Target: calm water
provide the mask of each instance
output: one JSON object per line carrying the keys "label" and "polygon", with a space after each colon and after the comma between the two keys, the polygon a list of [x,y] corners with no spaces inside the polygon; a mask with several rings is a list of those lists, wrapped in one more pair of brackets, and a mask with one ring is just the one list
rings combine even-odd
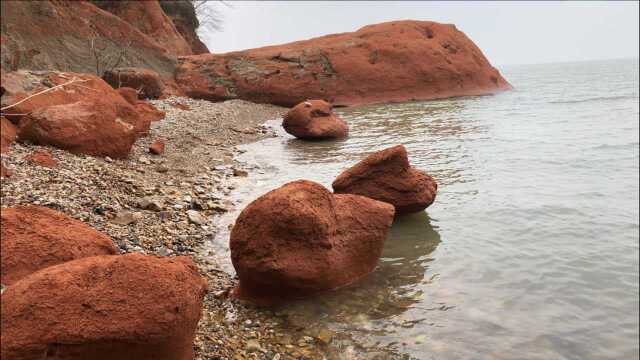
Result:
{"label": "calm water", "polygon": [[[303,178],[319,182],[328,187],[337,174],[371,152],[398,144],[406,144],[412,164],[435,176],[440,186],[436,202],[425,212],[398,220],[392,227],[378,269],[363,282],[339,292],[286,306],[281,312],[291,325],[312,332],[326,327],[339,333],[329,349],[339,358],[484,359],[639,359],[639,309],[639,137],[638,60],[516,66],[500,69],[517,90],[501,95],[342,109],[339,114],[351,124],[351,135],[347,140],[311,143],[298,141],[286,134],[247,146],[242,160],[260,167],[238,191],[239,206],[288,181]],[[229,234],[220,234],[217,247],[225,248]],[[220,221],[232,222],[238,214],[233,212]]]}

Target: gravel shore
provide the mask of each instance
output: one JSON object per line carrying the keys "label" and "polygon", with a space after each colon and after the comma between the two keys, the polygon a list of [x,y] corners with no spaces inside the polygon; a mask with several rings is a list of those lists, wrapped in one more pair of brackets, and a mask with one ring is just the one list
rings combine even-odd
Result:
{"label": "gravel shore", "polygon": [[[275,135],[261,124],[281,116],[285,109],[269,105],[261,105],[239,100],[216,103],[185,98],[169,98],[152,102],[159,109],[166,112],[166,118],[153,124],[149,136],[138,140],[127,160],[116,160],[77,155],[52,148],[15,143],[8,155],[3,155],[4,162],[13,170],[13,177],[2,180],[1,207],[32,204],[53,208],[87,223],[112,237],[123,253],[134,252],[163,256],[188,255],[193,257],[209,284],[209,292],[205,299],[202,318],[199,323],[195,345],[197,359],[325,359],[322,339],[291,328],[275,312],[239,303],[226,297],[236,280],[216,263],[214,253],[202,246],[218,232],[214,219],[234,206],[229,196],[250,170],[233,159],[239,151],[234,146]],[[59,165],[54,168],[41,167],[28,161],[27,156],[37,150],[48,150]],[[165,139],[166,146],[164,155],[151,155],[147,148],[156,139]]]}

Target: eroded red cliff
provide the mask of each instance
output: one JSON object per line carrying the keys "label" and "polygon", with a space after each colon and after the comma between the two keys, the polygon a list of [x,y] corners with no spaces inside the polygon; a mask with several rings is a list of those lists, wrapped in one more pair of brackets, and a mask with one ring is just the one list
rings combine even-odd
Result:
{"label": "eroded red cliff", "polygon": [[[100,74],[108,68],[128,66],[151,69],[167,77],[173,77],[176,56],[203,53],[202,46],[198,46],[196,52],[192,48],[193,38],[186,39],[182,32],[191,37],[196,36],[197,19],[182,18],[179,24],[174,24],[171,17],[166,14],[158,1],[81,1],[51,0],[47,1],[1,1],[1,27],[0,42],[2,49],[1,63],[3,71],[22,69],[74,71],[73,72]],[[183,7],[192,5],[187,1],[181,1]]]}

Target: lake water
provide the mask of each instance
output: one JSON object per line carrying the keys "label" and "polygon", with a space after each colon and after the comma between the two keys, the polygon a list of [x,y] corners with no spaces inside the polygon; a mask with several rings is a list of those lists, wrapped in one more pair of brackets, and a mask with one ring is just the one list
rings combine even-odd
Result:
{"label": "lake water", "polygon": [[[296,178],[314,180],[328,187],[339,173],[372,152],[398,144],[406,145],[412,164],[434,176],[439,185],[437,199],[425,212],[399,219],[391,228],[378,269],[362,282],[342,290],[285,306],[280,312],[292,326],[311,331],[326,328],[338,332],[327,352],[337,358],[466,359],[639,359],[639,133],[638,60],[512,66],[499,69],[517,90],[497,95],[339,109],[339,113],[351,126],[350,138],[341,141],[301,142],[279,130],[279,137],[244,146],[243,162],[260,167],[236,190],[239,209],[258,196]],[[221,233],[216,245],[224,253],[229,233]],[[232,223],[237,215],[234,211],[220,220]]]}

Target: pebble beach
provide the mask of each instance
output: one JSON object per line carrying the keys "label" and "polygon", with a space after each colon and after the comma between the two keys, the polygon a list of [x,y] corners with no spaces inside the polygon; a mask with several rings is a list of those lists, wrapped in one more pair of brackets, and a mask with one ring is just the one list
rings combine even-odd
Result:
{"label": "pebble beach", "polygon": [[[282,116],[286,109],[270,105],[264,105],[238,100],[216,103],[186,98],[172,97],[151,102],[160,110],[166,112],[166,118],[152,124],[150,135],[137,141],[128,159],[118,160],[71,154],[63,150],[16,142],[8,154],[3,154],[4,163],[14,172],[11,177],[2,179],[1,203],[4,208],[30,204],[52,208],[90,225],[113,238],[122,253],[140,253],[159,256],[193,256],[201,274],[207,278],[209,291],[205,298],[202,317],[199,323],[194,344],[197,359],[323,359],[322,344],[331,340],[331,334],[308,334],[285,325],[287,319],[277,315],[277,311],[261,309],[226,297],[237,281],[216,263],[214,253],[203,245],[219,231],[215,219],[235,206],[229,195],[245,181],[250,170],[233,158],[240,152],[235,146],[276,135],[262,123]],[[58,164],[54,167],[41,166],[27,159],[34,151],[48,151]],[[167,144],[163,155],[149,154],[149,145],[160,138]]]}

